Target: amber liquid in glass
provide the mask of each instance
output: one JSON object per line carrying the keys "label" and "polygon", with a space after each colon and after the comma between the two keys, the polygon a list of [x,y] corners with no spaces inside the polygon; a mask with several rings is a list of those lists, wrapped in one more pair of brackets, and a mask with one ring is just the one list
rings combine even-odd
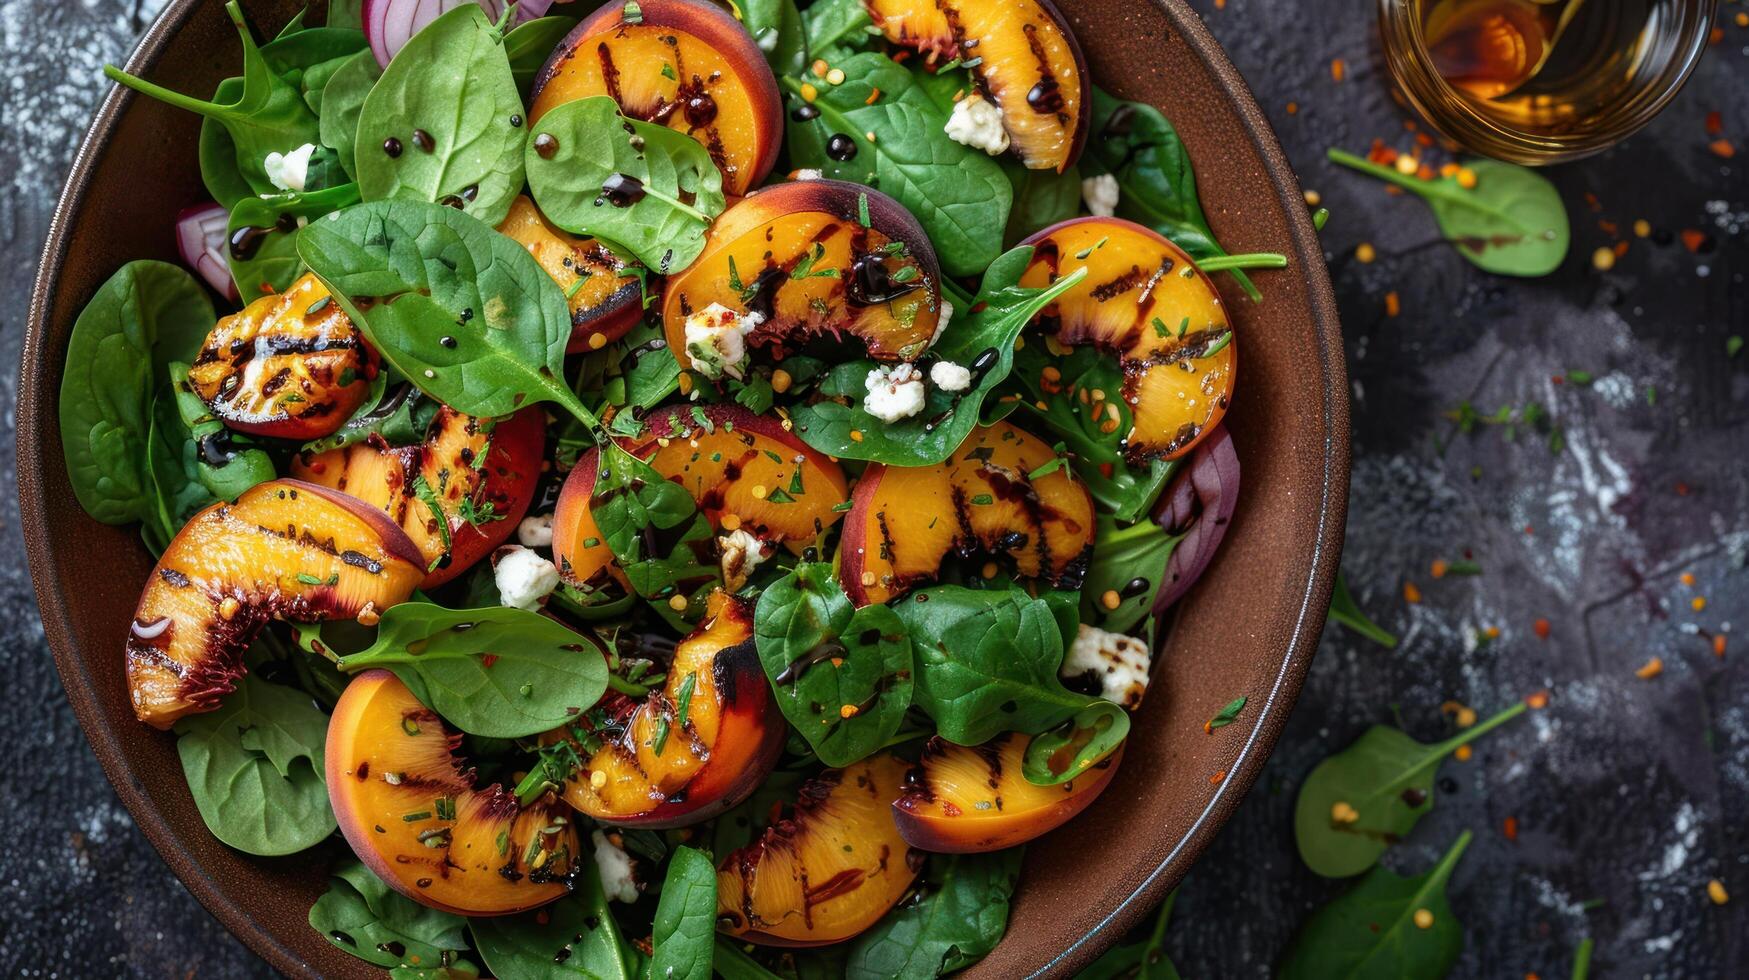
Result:
{"label": "amber liquid in glass", "polygon": [[1608,114],[1643,91],[1641,73],[1656,73],[1672,58],[1679,43],[1673,13],[1676,0],[1415,0],[1422,41],[1435,70],[1479,113],[1517,130],[1553,136],[1585,129],[1589,120]]}

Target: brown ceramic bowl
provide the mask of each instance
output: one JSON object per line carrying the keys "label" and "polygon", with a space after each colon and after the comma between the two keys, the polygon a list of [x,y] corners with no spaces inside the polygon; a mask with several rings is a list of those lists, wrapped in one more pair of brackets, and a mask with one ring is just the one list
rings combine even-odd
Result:
{"label": "brown ceramic bowl", "polygon": [[[1321,252],[1294,176],[1248,89],[1194,13],[1180,0],[1079,0],[1065,8],[1097,78],[1123,96],[1154,102],[1174,121],[1189,147],[1210,222],[1229,250],[1284,252],[1289,268],[1255,275],[1267,299],[1259,306],[1228,290],[1245,357],[1235,405],[1226,417],[1243,465],[1243,492],[1231,531],[1209,573],[1180,606],[1119,778],[1076,822],[1030,846],[1006,939],[968,977],[1068,976],[1105,949],[1181,879],[1255,781],[1287,718],[1315,650],[1338,562],[1348,482],[1347,386],[1336,311]],[[128,707],[120,654],[131,611],[152,564],[133,529],[104,526],[84,516],[69,489],[56,419],[57,390],[72,321],[96,288],[123,262],[144,256],[176,261],[172,225],[179,207],[206,198],[196,170],[196,117],[117,89],[107,97],[81,147],[55,214],[32,300],[18,413],[18,474],[28,554],[47,635],[71,702],[98,758],[140,828],[204,906],[279,971],[306,977],[382,976],[328,945],[304,921],[341,843],[290,859],[257,859],[229,850],[206,832],[182,778],[173,736],[144,728]],[[238,65],[235,37],[220,4],[173,0],[128,61],[129,70],[181,91],[208,91]],[[301,6],[300,0],[250,0],[250,12],[260,29],[277,28]],[[1239,722],[1207,736],[1202,723],[1240,693],[1251,699]]]}

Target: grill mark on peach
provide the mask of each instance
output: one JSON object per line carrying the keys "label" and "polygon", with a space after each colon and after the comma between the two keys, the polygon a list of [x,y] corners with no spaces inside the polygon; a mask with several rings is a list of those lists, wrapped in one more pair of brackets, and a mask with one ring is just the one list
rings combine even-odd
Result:
{"label": "grill mark on peach", "polygon": [[[1042,41],[1038,36],[1038,26],[1034,23],[1025,23],[1022,28],[1030,51],[1035,59],[1040,84],[1047,83],[1057,85],[1055,74],[1051,71],[1049,60]],[[1059,94],[1057,99],[1058,107],[1055,111],[1039,113],[1053,115],[1060,125],[1067,125],[1068,117],[1062,108],[1066,104]]]}
{"label": "grill mark on peach", "polygon": [[[596,47],[606,93],[618,104],[627,115],[634,115],[632,107],[625,106],[620,88],[620,76],[608,41],[604,38]],[[623,25],[616,33],[619,36],[626,36],[626,29]]]}

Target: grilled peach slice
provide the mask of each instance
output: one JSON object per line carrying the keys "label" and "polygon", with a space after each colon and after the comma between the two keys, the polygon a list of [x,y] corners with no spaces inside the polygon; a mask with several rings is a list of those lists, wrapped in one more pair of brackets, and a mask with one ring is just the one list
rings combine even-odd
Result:
{"label": "grilled peach slice", "polygon": [[625,4],[610,3],[583,20],[560,44],[534,79],[531,122],[556,105],[593,96],[610,95],[627,117],[661,124],[692,137],[707,149],[723,176],[724,191],[738,196],[759,185],[774,164],[782,142],[782,97],[762,52],[738,21],[723,9],[698,0],[642,0],[637,18],[628,23]]}
{"label": "grilled peach slice", "polygon": [[704,622],[677,645],[664,688],[650,693],[626,718],[607,731],[594,732],[602,747],[587,757],[580,772],[565,786],[564,799],[578,810],[603,823],[662,829],[703,822],[741,802],[766,779],[782,750],[787,728],[774,703],[753,644],[753,610],[749,603],[719,589],[708,597]]}
{"label": "grilled peach slice", "polygon": [[1085,775],[1057,785],[1039,786],[1025,780],[1021,770],[1030,736],[1011,732],[978,747],[959,746],[934,736],[925,746],[919,764],[908,773],[903,795],[893,805],[894,820],[902,837],[914,848],[940,853],[971,853],[997,850],[1024,843],[1069,821],[1095,799],[1109,783],[1121,760],[1123,745],[1093,765]]}
{"label": "grilled peach slice", "polygon": [[1183,457],[1222,419],[1229,403],[1236,373],[1236,348],[1229,322],[1215,287],[1185,252],[1152,230],[1122,219],[1092,217],[1073,219],[1045,229],[1024,241],[1036,249],[1020,285],[1039,288],[1084,267],[1089,275],[1037,315],[1035,325],[1065,347],[1090,344],[1119,358],[1123,373],[1122,397],[1133,415],[1133,427],[1124,439],[1126,456],[1132,463]]}
{"label": "grilled peach slice", "polygon": [[775,361],[815,338],[856,338],[876,361],[913,361],[932,342],[940,310],[940,273],[934,250],[914,217],[892,198],[860,185],[830,180],[809,180],[774,185],[749,195],[720,216],[710,231],[703,254],[687,270],[670,278],[664,295],[663,318],[667,342],[685,370],[693,367],[686,353],[685,322],[690,315],[715,303],[762,320],[744,339],[747,346]]}
{"label": "grilled peach slice", "polygon": [[[708,406],[680,405],[656,411],[646,418],[642,437],[626,445],[627,450],[648,461],[661,475],[685,488],[713,527],[721,531],[743,530],[766,542],[783,544],[798,553],[841,517],[836,508],[846,500],[847,481],[837,462],[806,445],[777,419],[757,415],[737,406],[720,404]],[[599,457],[595,449],[581,457],[566,479],[554,514],[554,552],[562,576],[575,585],[601,585],[604,575],[625,583],[590,511]]]}
{"label": "grilled peach slice", "polygon": [[855,488],[841,546],[841,579],[848,596],[858,605],[884,603],[919,584],[935,580],[943,562],[951,555],[984,553],[1009,559],[1020,576],[1040,579],[1058,588],[1078,589],[1089,558],[1096,528],[1090,493],[1064,466],[1035,479],[1028,475],[1056,457],[1049,445],[1008,423],[977,428],[948,459],[932,467],[869,466]]}
{"label": "grilled peach slice", "polygon": [[568,354],[596,350],[628,333],[642,314],[642,285],[630,259],[622,258],[604,244],[592,238],[574,236],[550,224],[529,197],[518,195],[505,219],[497,226],[500,232],[524,245],[551,278],[567,292],[573,332],[567,347]]}
{"label": "grilled peach slice", "polygon": [[336,491],[293,480],[276,480],[246,490],[235,504],[218,503],[195,515],[171,540],[141,595],[126,644],[125,663],[133,708],[141,721],[166,730],[181,716],[214,709],[243,671],[242,654],[262,626],[271,619],[310,622],[366,616],[407,599],[423,574],[424,564],[418,548],[380,511]]}
{"label": "grilled peach slice", "polygon": [[718,868],[719,929],[745,942],[795,947],[823,945],[847,939],[870,927],[906,895],[922,866],[924,855],[911,849],[893,824],[891,802],[899,797],[907,765],[890,754],[879,754],[841,770],[829,770],[801,785],[793,811],[767,828],[761,837],[727,857]]}
{"label": "grilled peach slice", "polygon": [[934,0],[863,0],[863,5],[873,22],[891,43],[919,51],[931,63],[950,60],[958,54],[958,42],[946,17]]}
{"label": "grilled peach slice", "polygon": [[260,435],[299,440],[315,439],[334,432],[365,401],[378,368],[377,357],[323,285],[312,274],[304,274],[283,293],[261,297],[237,313],[221,318],[207,337],[188,373],[189,386],[229,428]]}
{"label": "grilled peach slice", "polygon": [[293,476],[349,494],[385,511],[403,529],[423,555],[427,572],[419,587],[430,590],[454,578],[506,541],[531,504],[540,472],[545,440],[544,421],[540,408],[529,407],[498,423],[462,414],[445,406],[439,410],[421,444],[393,448],[378,438],[318,454],[299,454],[293,458]]}
{"label": "grilled peach slice", "polygon": [[564,806],[548,793],[524,808],[503,785],[476,787],[471,771],[454,754],[461,737],[448,731],[440,717],[416,699],[403,682],[386,670],[369,670],[352,679],[336,704],[326,737],[325,766],[331,804],[340,829],[359,858],[387,884],[420,904],[462,915],[500,915],[542,905],[568,893],[567,878],[580,856],[577,835]]}
{"label": "grilled peach slice", "polygon": [[864,6],[890,42],[920,51],[931,62],[957,57],[965,58],[982,94],[996,103],[1014,152],[1028,169],[1064,171],[1078,159],[1089,129],[1091,102],[1087,64],[1067,21],[1049,0],[863,0]]}

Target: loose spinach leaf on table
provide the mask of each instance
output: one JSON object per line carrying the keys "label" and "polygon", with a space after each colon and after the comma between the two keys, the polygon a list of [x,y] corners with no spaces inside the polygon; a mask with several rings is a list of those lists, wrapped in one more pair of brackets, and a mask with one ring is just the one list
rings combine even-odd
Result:
{"label": "loose spinach leaf on table", "polygon": [[[450,204],[492,226],[502,221],[524,182],[523,150],[528,133],[520,94],[506,54],[504,35],[477,4],[462,4],[424,26],[396,56],[366,97],[356,128],[356,170],[361,193],[366,202],[395,198]],[[399,144],[399,153],[388,152],[391,139]]]}
{"label": "loose spinach leaf on table", "polygon": [[324,89],[319,112],[319,137],[322,144],[334,150],[339,164],[350,180],[357,180],[356,152],[358,125],[365,101],[383,72],[373,53],[367,49],[354,55],[341,64],[330,77]]}
{"label": "loose spinach leaf on table", "polygon": [[359,861],[348,858],[335,868],[327,892],[316,900],[308,915],[309,924],[336,948],[378,966],[395,967],[416,962],[431,966],[452,960],[456,953],[469,949],[465,936],[466,918],[424,906],[394,891]]}
{"label": "loose spinach leaf on table", "polygon": [[465,733],[487,737],[516,738],[544,733],[571,721],[599,700],[608,683],[604,654],[597,642],[537,613],[506,607],[451,609],[422,601],[395,604],[383,613],[375,642],[367,649],[340,657],[339,666],[348,671],[387,666],[420,700]]}
{"label": "loose spinach leaf on table", "polygon": [[245,675],[215,711],[190,715],[176,722],[177,751],[197,807],[209,830],[223,842],[246,853],[271,856],[299,852],[323,840],[336,829],[324,775],[324,746],[328,719],[304,693]]}
{"label": "loose spinach leaf on table", "polygon": [[652,926],[653,951],[647,975],[653,978],[673,978],[677,980],[708,980],[713,974],[715,923],[717,911],[716,871],[710,859],[700,851],[686,846],[675,847],[668,866]]}
{"label": "loose spinach leaf on table", "polygon": [[232,432],[210,413],[207,405],[186,384],[188,366],[179,362],[168,366],[175,406],[184,428],[172,441],[180,447],[182,443],[190,443],[196,452],[198,481],[213,498],[234,501],[244,490],[275,478],[276,470],[272,459],[246,435]]}
{"label": "loose spinach leaf on table", "polygon": [[1329,612],[1329,618],[1349,629],[1389,649],[1394,649],[1397,643],[1396,637],[1373,621],[1361,610],[1348,587],[1343,576],[1339,572],[1333,592]]}
{"label": "loose spinach leaf on table", "polygon": [[950,584],[912,593],[893,606],[912,636],[915,665],[914,702],[936,721],[940,736],[960,745],[977,745],[1009,730],[1037,735],[1070,719],[1098,699],[1064,689],[1057,676],[1064,655],[1064,637],[1050,603],[1015,588],[976,590]]}
{"label": "loose spinach leaf on table", "polygon": [[[1127,633],[1151,614],[1154,598],[1165,579],[1168,560],[1183,536],[1170,534],[1155,521],[1147,518],[1121,529],[1109,514],[1097,514],[1098,527],[1093,553],[1081,590],[1081,621],[1112,632]],[[1118,593],[1119,603],[1116,609],[1108,609],[1103,598],[1108,591]],[[1127,587],[1136,578],[1144,580],[1147,586],[1132,594]]]}
{"label": "loose spinach leaf on table", "polygon": [[461,211],[428,202],[393,200],[360,204],[312,223],[298,236],[298,255],[328,288],[377,351],[425,393],[462,413],[484,417],[502,417],[535,402],[555,402],[595,432],[600,426],[563,380],[564,352],[571,333],[570,313],[562,290],[521,245]]}
{"label": "loose spinach leaf on table", "polygon": [[258,48],[235,0],[225,6],[238,31],[244,49],[244,76],[220,84],[211,103],[177,93],[130,75],[110,64],[103,69],[109,79],[170,105],[199,114],[224,131],[208,136],[203,128],[201,158],[203,181],[220,204],[229,207],[245,195],[275,193],[278,189],[267,176],[263,162],[269,152],[287,153],[306,143],[318,143],[318,122],[298,87],[274,71]]}
{"label": "loose spinach leaf on table", "polygon": [[904,623],[887,606],[871,605],[856,610],[832,575],[829,564],[802,563],[761,593],[755,615],[755,637],[759,656],[781,711],[827,766],[845,767],[883,748],[900,727],[911,702],[913,685],[912,642]]}
{"label": "loose spinach leaf on table", "polygon": [[[1373,869],[1358,885],[1313,914],[1302,926],[1285,953],[1277,975],[1280,980],[1325,980],[1336,977],[1352,980],[1438,980],[1448,974],[1465,945],[1463,929],[1450,908],[1444,889],[1473,834],[1465,830],[1436,866],[1426,874],[1404,878],[1381,866]],[[1430,914],[1433,920],[1424,927],[1414,919],[1421,910]]]}
{"label": "loose spinach leaf on table", "polygon": [[636,975],[632,963],[635,952],[622,938],[605,895],[595,862],[584,860],[573,893],[533,911],[512,915],[470,919],[470,928],[477,951],[493,976],[530,980],[632,980]]}
{"label": "loose spinach leaf on table", "polygon": [[[865,51],[832,64],[847,75],[843,84],[820,86],[812,107],[820,112],[816,118],[787,124],[788,147],[793,167],[819,169],[824,176],[873,186],[899,201],[918,219],[934,246],[944,271],[950,275],[976,275],[998,259],[1012,201],[1012,189],[1000,163],[983,152],[955,142],[943,131],[948,114],[916,82],[912,73],[882,54]],[[835,134],[848,135],[856,147],[853,155],[842,161],[827,153],[827,144]],[[802,85],[817,82],[786,74],[779,81],[791,94],[791,109],[801,106]]]}
{"label": "loose spinach leaf on table", "polygon": [[1329,160],[1386,181],[1421,197],[1432,210],[1443,235],[1474,265],[1494,274],[1537,278],[1558,269],[1570,246],[1569,220],[1558,192],[1548,179],[1528,168],[1493,160],[1471,158],[1462,164],[1476,176],[1476,186],[1465,190],[1454,176],[1423,180],[1374,163],[1333,147],[1327,153]]}
{"label": "loose spinach leaf on table", "polygon": [[1299,792],[1295,809],[1295,837],[1301,857],[1312,871],[1327,877],[1347,877],[1371,868],[1392,841],[1405,836],[1432,807],[1438,763],[1453,751],[1525,712],[1527,705],[1522,701],[1444,741],[1426,745],[1390,726],[1374,725],[1346,749],[1325,759],[1308,775]]}
{"label": "loose spinach leaf on table", "polygon": [[1124,943],[1110,949],[1077,975],[1077,980],[1180,980],[1180,975],[1171,961],[1166,957],[1163,947],[1164,937],[1175,903],[1177,890],[1168,894],[1156,914],[1150,930],[1140,941]]}
{"label": "loose spinach leaf on table", "polygon": [[541,17],[517,25],[505,36],[504,47],[519,92],[525,100],[529,97],[535,77],[560,42],[579,23],[575,17],[554,15]]}
{"label": "loose spinach leaf on table", "polygon": [[216,320],[208,293],[186,270],[168,263],[141,260],[126,264],[99,288],[77,318],[69,342],[59,395],[58,417],[68,475],[75,497],[88,514],[106,524],[124,524],[136,521],[157,525],[165,540],[176,530],[156,522],[159,509],[149,465],[155,402],[167,381],[169,363],[192,360]]}
{"label": "loose spinach leaf on table", "polygon": [[[1104,417],[1088,411],[1079,399],[1081,391],[1121,392],[1124,374],[1116,357],[1089,346],[1076,347],[1063,357],[1052,356],[1045,343],[1029,343],[1014,353],[1007,389],[1025,397],[995,401],[995,407],[1016,406],[1047,427],[1064,444],[1076,475],[1098,502],[1123,524],[1142,520],[1180,463],[1155,459],[1143,468],[1132,467],[1123,456],[1123,442],[1134,424],[1131,408],[1121,397],[1107,401],[1119,411],[1118,423],[1109,433],[1101,428]],[[1048,390],[1043,379],[1046,367],[1056,367],[1059,379]]]}
{"label": "loose spinach leaf on table", "polygon": [[1022,848],[1013,848],[988,854],[940,855],[931,858],[920,899],[904,903],[857,938],[851,946],[843,975],[854,980],[929,980],[969,967],[994,949],[1006,930],[1010,899],[1020,873]]}
{"label": "loose spinach leaf on table", "polygon": [[[1173,125],[1154,107],[1144,103],[1123,101],[1096,87],[1093,92],[1091,131],[1080,166],[1084,176],[1114,174],[1121,188],[1116,214],[1154,229],[1199,260],[1228,254],[1216,240],[1200,204],[1191,160]],[[1254,301],[1262,297],[1243,271],[1233,269],[1228,271]]]}
{"label": "loose spinach leaf on table", "polygon": [[[552,223],[571,232],[604,238],[624,247],[653,272],[664,274],[688,267],[702,250],[711,220],[725,208],[721,174],[706,149],[690,137],[661,125],[628,119],[619,113],[617,104],[610,96],[595,96],[564,103],[543,114],[524,154],[530,190],[541,211]],[[627,184],[635,180],[638,189],[614,186]]]}
{"label": "loose spinach leaf on table", "polygon": [[959,311],[930,350],[938,357],[974,369],[973,385],[961,392],[947,392],[934,385],[927,387],[925,408],[914,415],[889,424],[868,413],[859,402],[867,394],[866,377],[878,365],[866,359],[834,366],[820,386],[822,399],[791,407],[796,434],[816,450],[843,458],[870,460],[905,466],[925,466],[943,461],[961,444],[977,424],[987,395],[1007,376],[1013,363],[1015,339],[1031,318],[1063,292],[1078,284],[1087,272],[1082,268],[1045,289],[1029,289],[1017,285],[1033,251],[1028,246],[1004,253],[986,272],[972,311]]}
{"label": "loose spinach leaf on table", "polygon": [[286,291],[303,272],[304,266],[297,253],[297,241],[304,223],[359,202],[359,192],[356,184],[348,183],[326,189],[306,192],[286,192],[242,199],[232,207],[228,224],[228,240],[235,242],[240,231],[252,229],[246,247],[227,245],[225,253],[232,277],[245,304],[258,298]]}

